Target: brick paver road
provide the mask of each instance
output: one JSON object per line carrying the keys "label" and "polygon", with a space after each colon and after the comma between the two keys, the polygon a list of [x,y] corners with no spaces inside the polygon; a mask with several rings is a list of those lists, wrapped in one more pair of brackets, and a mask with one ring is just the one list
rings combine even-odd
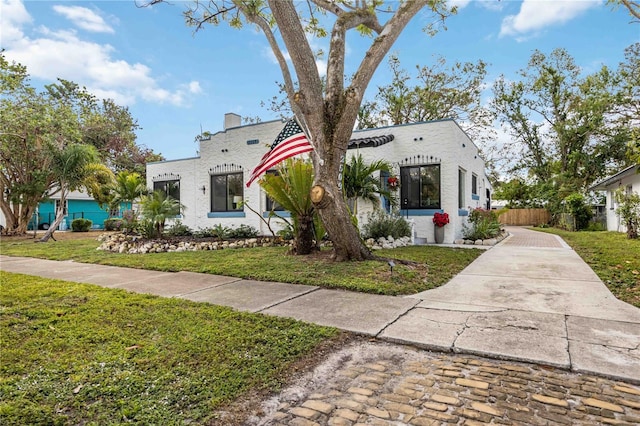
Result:
{"label": "brick paver road", "polygon": [[319,367],[302,382],[283,392],[277,401],[269,401],[276,410],[265,417],[254,419],[253,424],[299,426],[334,425],[471,425],[491,424],[514,425],[595,425],[599,424],[640,425],[640,386],[594,376],[571,373],[562,370],[521,363],[491,360],[465,355],[434,353],[411,348],[380,343],[367,342],[347,348]]}

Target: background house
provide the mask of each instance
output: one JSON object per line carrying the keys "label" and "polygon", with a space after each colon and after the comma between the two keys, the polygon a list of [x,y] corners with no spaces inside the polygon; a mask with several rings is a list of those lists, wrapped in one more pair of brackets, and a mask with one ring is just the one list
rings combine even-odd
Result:
{"label": "background house", "polygon": [[[99,204],[86,192],[78,191],[71,191],[67,197],[65,209],[65,218],[58,228],[61,230],[71,229],[71,223],[74,219],[81,218],[90,219],[93,223],[91,228],[98,229],[103,228],[105,220],[111,216],[108,208],[101,208]],[[55,221],[56,209],[60,201],[60,194],[54,194],[46,201],[40,202],[32,220],[29,224],[29,229],[34,229],[34,225],[39,229],[48,229],[51,224]],[[113,212],[117,216],[120,212]]]}
{"label": "background house", "polygon": [[[105,220],[112,217],[120,217],[122,209],[126,206],[123,204],[119,210],[111,211],[107,208],[102,208],[88,193],[80,191],[72,191],[68,194],[65,209],[65,217],[63,221],[59,226],[59,230],[66,230],[71,228],[71,222],[77,218],[83,218],[91,220],[93,229],[103,229]],[[60,201],[60,195],[57,193],[52,195],[45,201],[41,201],[38,205],[28,225],[28,230],[38,229],[43,230],[49,229],[50,225],[54,223],[55,219],[56,209]],[[6,226],[6,219],[0,210],[0,224],[2,227]]]}
{"label": "background house", "polygon": [[[399,202],[400,214],[414,222],[416,235],[433,243],[434,233],[432,219],[434,212],[448,212],[451,222],[445,228],[445,243],[461,237],[470,208],[490,208],[491,187],[485,172],[485,164],[476,146],[454,120],[435,121],[354,131],[347,155],[361,154],[366,162],[382,159],[392,162],[394,169],[390,175],[399,178],[400,186],[392,192]],[[271,207],[271,202],[256,182],[246,189],[245,185],[251,172],[285,125],[279,120],[242,126],[240,115],[228,113],[225,117],[223,130],[201,140],[198,157],[158,162],[147,164],[147,188],[164,189],[186,207],[179,219],[192,229],[201,229],[220,224],[230,227],[236,227],[242,224],[253,226],[263,235],[269,235],[268,228],[257,215],[240,203],[243,201],[265,218]],[[362,202],[358,208],[360,224],[365,221],[367,212],[373,209]],[[386,186],[389,176],[379,177]]]}
{"label": "background house", "polygon": [[633,165],[593,185],[590,189],[594,191],[604,191],[606,195],[606,204],[605,208],[606,214],[606,230],[611,231],[626,232],[626,227],[621,221],[619,216],[615,212],[618,206],[615,201],[614,192],[620,188],[624,188],[627,193],[640,193],[640,165]]}

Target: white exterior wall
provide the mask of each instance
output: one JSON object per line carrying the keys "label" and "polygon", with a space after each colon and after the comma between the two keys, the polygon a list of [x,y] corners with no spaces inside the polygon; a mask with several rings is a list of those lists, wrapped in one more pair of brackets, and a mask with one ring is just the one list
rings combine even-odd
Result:
{"label": "white exterior wall", "polygon": [[[442,210],[450,215],[450,224],[445,227],[445,241],[450,243],[461,236],[469,208],[486,207],[486,189],[490,187],[484,169],[484,162],[480,157],[476,146],[453,120],[439,121],[373,129],[354,132],[353,139],[393,134],[394,140],[381,146],[348,150],[347,156],[360,152],[366,161],[384,159],[394,164],[394,174],[399,177],[401,162],[416,155],[434,157],[440,160],[441,174],[441,196]],[[242,167],[244,183],[248,180],[251,170],[255,167],[285,125],[280,120],[230,128],[215,134],[208,140],[200,141],[200,157],[180,160],[151,163],[147,165],[147,185],[151,190],[154,180],[166,180],[165,174],[179,175],[181,203],[187,207],[181,220],[186,225],[195,230],[210,227],[219,224],[230,227],[236,227],[242,224],[253,226],[263,235],[269,235],[269,230],[259,217],[245,207],[244,212],[222,213],[210,213],[210,169],[228,164]],[[414,220],[417,237],[426,237],[429,242],[434,242],[433,212],[428,213],[409,210],[408,218]],[[244,187],[244,199],[252,208],[261,213],[265,211],[266,197],[256,180],[249,188]],[[459,166],[466,171],[466,182],[465,209],[458,211],[458,172]],[[479,199],[471,199],[471,173],[477,174]],[[359,219],[362,224],[370,207],[359,201]],[[258,140],[258,144],[246,144],[250,140]],[[279,229],[272,220],[272,228]],[[399,198],[399,188],[396,193]]]}
{"label": "white exterior wall", "polygon": [[615,193],[617,189],[621,187],[626,190],[629,185],[631,185],[631,190],[637,194],[640,194],[640,174],[635,174],[620,179],[608,186],[606,192],[607,230],[609,231],[626,232],[627,230],[619,215],[614,211],[620,206],[615,201],[614,193]]}
{"label": "white exterior wall", "polygon": [[[467,215],[470,209],[481,207],[486,208],[486,189],[491,190],[484,168],[484,164],[475,145],[453,120],[443,120],[432,122],[397,126],[354,132],[353,138],[390,134],[394,135],[394,141],[378,147],[362,148],[358,149],[367,163],[381,158],[394,163],[394,174],[399,177],[400,173],[400,162],[417,155],[439,158],[441,177],[441,210],[449,214],[450,222],[445,228],[445,244],[462,237],[463,227],[467,222]],[[434,242],[434,229],[432,212],[425,216],[416,214],[426,214],[413,210],[401,210],[403,216],[413,220],[417,237],[427,238],[427,242]],[[458,171],[460,167],[466,171],[465,194],[465,208],[459,211],[458,206]],[[478,200],[472,199],[471,182],[473,172],[478,176]],[[371,208],[364,208],[359,203],[359,223],[363,223],[367,213]],[[357,150],[348,150],[348,154],[355,155]],[[400,188],[394,192],[400,198]]]}
{"label": "white exterior wall", "polygon": [[[187,207],[180,221],[194,230],[212,227],[219,224],[228,227],[237,227],[242,224],[252,226],[264,235],[270,235],[268,228],[257,215],[245,207],[244,212],[221,213],[211,213],[211,193],[210,170],[219,166],[232,165],[241,167],[243,171],[243,180],[247,181],[252,170],[258,163],[285,124],[280,120],[232,128],[214,134],[211,138],[200,142],[200,157],[180,160],[151,163],[147,165],[147,188],[152,189],[154,180],[166,180],[165,174],[180,175],[180,202]],[[244,187],[244,201],[257,211],[264,212],[266,200],[264,194],[256,180],[249,188]],[[272,219],[272,228],[276,231],[280,229]],[[251,140],[258,140],[257,144],[246,144]]]}

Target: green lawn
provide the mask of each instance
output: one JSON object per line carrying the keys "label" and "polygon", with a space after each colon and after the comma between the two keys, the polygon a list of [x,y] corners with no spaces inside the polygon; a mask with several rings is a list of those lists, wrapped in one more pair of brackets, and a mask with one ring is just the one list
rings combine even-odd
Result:
{"label": "green lawn", "polygon": [[456,249],[433,246],[418,246],[378,251],[376,255],[412,261],[408,266],[397,262],[392,274],[386,261],[347,262],[341,263],[332,262],[325,256],[289,256],[286,247],[278,247],[209,251],[138,254],[124,254],[96,251],[99,244],[95,237],[79,236],[73,233],[66,234],[74,239],[63,239],[65,234],[57,233],[59,241],[51,241],[47,243],[34,243],[32,239],[3,238],[0,242],[0,253],[7,255],[34,257],[56,260],[73,260],[80,262],[166,271],[188,271],[224,275],[250,279],[304,284],[379,294],[394,295],[412,294],[443,285],[479,256],[483,251],[476,249]]}
{"label": "green lawn", "polygon": [[617,298],[640,308],[640,240],[628,240],[625,233],[611,232],[570,232],[552,228],[534,228],[537,230],[556,234],[562,237],[582,258],[602,280]]}
{"label": "green lawn", "polygon": [[221,408],[249,392],[276,391],[289,374],[293,363],[313,354],[320,344],[341,338],[338,330],[262,315],[236,312],[228,308],[175,299],[136,294],[95,286],[0,272],[1,289],[0,296],[0,425],[98,425],[128,423],[166,425],[215,423]]}

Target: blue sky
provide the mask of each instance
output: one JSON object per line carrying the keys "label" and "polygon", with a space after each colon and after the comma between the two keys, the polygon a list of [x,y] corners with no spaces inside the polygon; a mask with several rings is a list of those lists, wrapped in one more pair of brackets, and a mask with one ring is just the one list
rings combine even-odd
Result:
{"label": "blue sky", "polygon": [[[194,157],[198,148],[193,139],[202,129],[214,132],[222,130],[224,113],[229,112],[269,120],[278,117],[259,104],[277,94],[276,81],[281,81],[281,75],[263,36],[249,28],[239,31],[223,26],[209,26],[197,33],[185,26],[181,13],[189,2],[177,1],[148,8],[138,8],[133,0],[95,1],[40,1],[0,0],[0,47],[5,49],[6,57],[26,65],[34,85],[40,86],[62,77],[85,86],[97,96],[113,98],[120,104],[128,106],[142,128],[138,133],[138,142],[171,159]],[[447,29],[430,38],[421,29],[432,19],[425,13],[415,18],[392,49],[406,69],[430,64],[438,54],[449,62],[483,60],[489,64],[488,86],[501,74],[515,79],[515,71],[525,67],[534,49],[548,53],[555,48],[564,47],[587,73],[605,64],[614,68],[622,60],[624,48],[640,40],[640,23],[631,23],[631,16],[623,9],[613,11],[600,0],[581,1],[571,0],[479,1],[455,0],[460,12],[446,21]],[[351,70],[357,65],[369,40],[352,34],[347,40],[347,63]],[[388,66],[383,61],[369,88],[368,97],[373,97],[377,86],[389,82]],[[326,50],[328,43],[326,39],[313,39],[312,47]]]}

